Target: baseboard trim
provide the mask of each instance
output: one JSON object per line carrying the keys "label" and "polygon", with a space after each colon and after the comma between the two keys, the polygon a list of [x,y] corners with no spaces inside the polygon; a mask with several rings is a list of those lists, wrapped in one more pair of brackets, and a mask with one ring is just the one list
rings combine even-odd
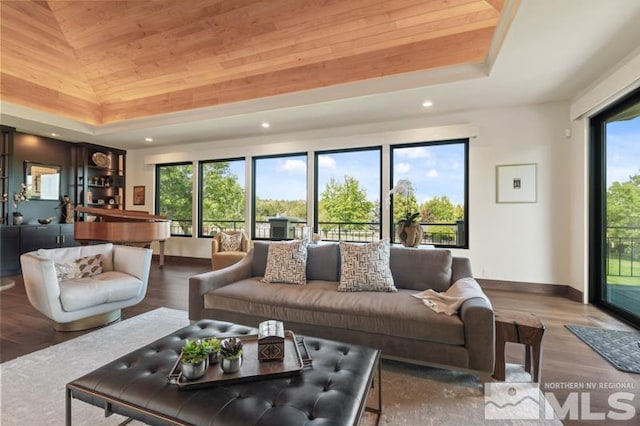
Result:
{"label": "baseboard trim", "polygon": [[512,291],[516,292],[547,295],[552,296],[562,296],[574,301],[582,303],[583,299],[583,293],[567,285],[544,284],[536,283],[507,281],[477,278],[477,280],[483,289],[492,290]]}
{"label": "baseboard trim", "polygon": [[[189,263],[187,264],[207,265],[211,265],[211,259],[205,258],[201,258],[178,256],[173,256],[165,255],[164,258],[165,264],[169,263],[178,264],[182,264]],[[154,254],[152,257],[152,260],[157,263],[159,262],[159,255]]]}

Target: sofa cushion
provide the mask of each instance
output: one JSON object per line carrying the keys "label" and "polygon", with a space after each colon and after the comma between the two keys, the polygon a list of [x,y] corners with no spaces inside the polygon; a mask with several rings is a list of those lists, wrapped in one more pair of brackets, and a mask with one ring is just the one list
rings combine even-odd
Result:
{"label": "sofa cushion", "polygon": [[356,293],[336,292],[336,282],[309,280],[305,286],[293,286],[285,284],[267,284],[260,282],[260,277],[253,277],[219,288],[204,295],[204,309],[216,309],[247,314],[285,321],[285,326],[287,321],[309,324],[319,324],[340,329],[353,329],[365,332],[457,345],[464,345],[464,326],[458,315],[440,315],[423,305],[421,301],[411,296],[413,290],[400,290],[395,293],[382,292]]}
{"label": "sofa cushion", "polygon": [[92,277],[69,280],[60,282],[60,299],[62,307],[65,311],[74,311],[112,302],[117,302],[138,297],[143,284],[140,280],[133,276],[121,272],[111,271]]}
{"label": "sofa cushion", "polygon": [[307,280],[339,281],[340,277],[340,246],[336,243],[322,243],[318,244],[307,245]]}
{"label": "sofa cushion", "polygon": [[228,234],[224,232],[220,232],[220,251],[225,252],[241,251],[241,244],[243,236],[241,232],[234,234]]}
{"label": "sofa cushion", "polygon": [[393,278],[389,266],[389,262],[390,244],[388,238],[375,242],[363,244],[357,244],[340,242],[341,262],[340,284],[337,290],[342,292],[361,291],[378,291],[393,292],[398,291],[394,285]]}
{"label": "sofa cushion", "polygon": [[270,242],[262,241],[255,241],[253,247],[252,274],[252,276],[264,276],[266,267],[268,251]]}
{"label": "sofa cushion", "polygon": [[46,249],[41,249],[37,250],[36,255],[39,257],[53,260],[54,262],[59,261],[61,262],[64,261],[76,259],[82,257],[81,251],[82,247],[66,247],[68,248]]}
{"label": "sofa cushion", "polygon": [[274,242],[269,245],[265,273],[262,281],[266,283],[272,283],[276,282],[287,283],[302,285],[306,284],[307,241],[299,240],[284,242]]}
{"label": "sofa cushion", "polygon": [[417,290],[421,290],[432,289],[439,292],[447,290],[451,286],[452,264],[452,256],[450,250],[436,249],[425,249],[398,247],[391,247],[390,262],[390,267],[396,287],[401,288]]}

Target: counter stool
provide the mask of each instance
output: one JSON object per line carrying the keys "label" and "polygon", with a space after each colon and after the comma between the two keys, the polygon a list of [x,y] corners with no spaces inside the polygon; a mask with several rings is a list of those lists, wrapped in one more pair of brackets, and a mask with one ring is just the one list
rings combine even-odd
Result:
{"label": "counter stool", "polygon": [[[504,382],[505,378],[505,346],[506,342],[525,344],[525,370],[531,374],[533,383],[539,382],[540,376],[540,363],[542,351],[542,341],[544,330],[544,324],[533,314],[514,311],[502,310],[496,310],[495,315],[496,337],[495,347],[496,357],[493,378]],[[531,372],[532,366],[532,355],[533,357],[533,372]]]}

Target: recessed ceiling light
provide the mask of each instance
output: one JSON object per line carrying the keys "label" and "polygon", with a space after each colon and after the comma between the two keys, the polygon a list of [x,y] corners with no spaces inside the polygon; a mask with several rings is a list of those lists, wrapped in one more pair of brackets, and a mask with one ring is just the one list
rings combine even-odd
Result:
{"label": "recessed ceiling light", "polygon": [[268,128],[270,127],[270,123],[266,122],[262,122],[261,125],[264,128]]}
{"label": "recessed ceiling light", "polygon": [[153,140],[152,138],[148,137],[146,137],[145,140],[147,142],[152,142]]}
{"label": "recessed ceiling light", "polygon": [[433,106],[433,105],[432,101],[427,101],[429,100],[425,101],[422,104],[423,107],[429,107]]}
{"label": "recessed ceiling light", "polygon": [[54,137],[56,137],[60,135],[56,133],[55,133],[51,133],[50,135]]}

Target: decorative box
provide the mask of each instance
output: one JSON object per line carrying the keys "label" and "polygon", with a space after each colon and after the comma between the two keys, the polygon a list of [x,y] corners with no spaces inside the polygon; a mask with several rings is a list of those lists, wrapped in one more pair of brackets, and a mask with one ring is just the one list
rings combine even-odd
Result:
{"label": "decorative box", "polygon": [[284,345],[285,335],[283,323],[281,321],[273,320],[262,321],[259,325],[258,344],[258,357],[259,361],[282,361],[284,358]]}

